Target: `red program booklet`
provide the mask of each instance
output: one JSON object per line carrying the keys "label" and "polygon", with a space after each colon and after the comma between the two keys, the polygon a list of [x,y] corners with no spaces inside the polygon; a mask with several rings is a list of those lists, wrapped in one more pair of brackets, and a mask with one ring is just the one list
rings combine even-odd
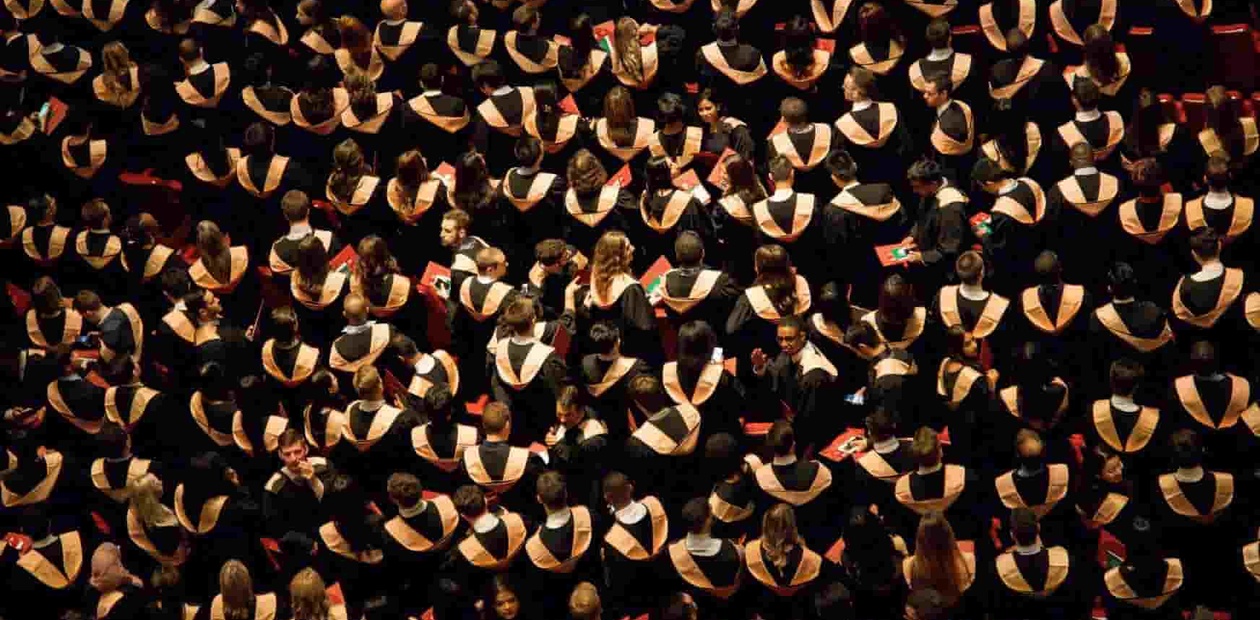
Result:
{"label": "red program booklet", "polygon": [[606,181],[606,185],[611,186],[615,185],[624,188],[628,187],[632,180],[632,176],[630,168],[627,163]]}
{"label": "red program booklet", "polygon": [[886,267],[894,265],[903,264],[909,261],[910,253],[914,250],[911,246],[899,244],[889,244],[891,245],[877,246],[874,249],[879,259],[881,265]]}

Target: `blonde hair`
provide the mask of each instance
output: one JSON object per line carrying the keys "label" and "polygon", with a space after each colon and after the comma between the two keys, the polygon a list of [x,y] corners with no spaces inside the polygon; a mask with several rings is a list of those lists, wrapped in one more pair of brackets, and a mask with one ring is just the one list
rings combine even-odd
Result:
{"label": "blonde hair", "polygon": [[134,509],[142,522],[147,527],[155,527],[169,523],[175,518],[175,514],[172,510],[161,503],[162,485],[161,481],[153,474],[147,474],[127,485],[126,492],[130,508]]}
{"label": "blonde hair", "polygon": [[217,224],[210,220],[203,220],[197,224],[196,233],[196,246],[206,270],[219,282],[227,282],[231,276],[231,255],[227,239]]}
{"label": "blonde hair", "polygon": [[629,242],[624,232],[613,230],[605,233],[598,241],[594,249],[591,270],[593,287],[597,295],[601,297],[606,297],[611,288],[612,281],[619,275],[631,273],[630,259],[628,255]]}
{"label": "blonde hair", "polygon": [[762,531],[762,548],[773,566],[782,570],[787,565],[788,555],[796,546],[805,546],[798,530],[794,511],[790,505],[780,502],[767,511],[763,518]]}
{"label": "blonde hair", "polygon": [[639,24],[632,17],[622,17],[616,23],[613,45],[615,52],[616,63],[621,71],[638,83],[643,81],[645,77],[641,48],[638,33]]}
{"label": "blonde hair", "polygon": [[966,562],[959,548],[952,528],[942,512],[932,511],[923,516],[917,529],[915,550],[910,567],[910,585],[912,589],[932,588],[936,590],[952,604],[959,599],[971,580]]}
{"label": "blonde hair", "polygon": [[316,571],[308,567],[296,574],[292,579],[289,585],[289,593],[294,620],[329,620],[331,604],[327,595],[325,582]]}
{"label": "blonde hair", "polygon": [[225,620],[248,620],[254,615],[255,597],[251,578],[247,565],[236,559],[225,562],[219,573],[219,582],[220,594],[222,601]]}
{"label": "blonde hair", "polygon": [[132,83],[130,72],[132,65],[128,50],[122,42],[112,41],[102,47],[102,79],[107,91],[112,95],[116,97],[123,95],[136,88],[137,84]]}

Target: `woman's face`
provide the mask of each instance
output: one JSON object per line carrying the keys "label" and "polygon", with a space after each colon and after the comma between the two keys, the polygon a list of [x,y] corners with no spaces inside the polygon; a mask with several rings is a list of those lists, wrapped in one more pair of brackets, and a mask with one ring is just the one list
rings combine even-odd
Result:
{"label": "woman's face", "polygon": [[702,99],[697,106],[697,113],[702,121],[709,124],[715,124],[719,119],[718,108],[713,102],[707,99]]}
{"label": "woman's face", "polygon": [[1123,481],[1123,476],[1124,466],[1122,461],[1119,457],[1111,456],[1105,463],[1101,473],[1101,478],[1105,481],[1109,483],[1115,484]]}
{"label": "woman's face", "polygon": [[518,598],[513,592],[506,590],[502,590],[495,594],[494,607],[497,616],[503,620],[514,620],[518,615],[520,610],[520,606]]}
{"label": "woman's face", "polygon": [[298,23],[303,26],[308,27],[312,25],[314,20],[308,15],[306,14],[299,8],[296,13],[296,18]]}

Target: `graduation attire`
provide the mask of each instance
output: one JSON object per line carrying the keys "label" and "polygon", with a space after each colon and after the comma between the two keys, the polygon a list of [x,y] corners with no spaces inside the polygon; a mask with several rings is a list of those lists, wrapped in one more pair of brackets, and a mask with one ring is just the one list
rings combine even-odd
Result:
{"label": "graduation attire", "polygon": [[523,343],[509,339],[498,345],[493,360],[494,372],[491,378],[491,391],[495,400],[506,404],[525,422],[517,426],[517,434],[534,439],[542,437],[554,416],[554,399],[567,372],[565,363],[553,347],[531,339]]}
{"label": "graduation attire", "polygon": [[1239,467],[1238,457],[1231,458],[1225,455],[1248,449],[1256,436],[1260,436],[1260,410],[1255,401],[1250,382],[1245,378],[1229,373],[1207,377],[1184,375],[1173,380],[1173,388],[1169,399],[1172,410],[1177,412],[1177,426],[1196,430],[1209,448],[1210,461],[1221,466]]}
{"label": "graduation attire", "polygon": [[409,460],[413,452],[410,440],[410,429],[414,424],[414,412],[382,403],[375,409],[366,409],[367,401],[359,400],[348,405],[345,412],[346,422],[343,427],[343,441],[339,443],[333,460],[343,465],[365,484],[380,483],[375,488],[381,488],[389,474],[372,465],[384,459],[396,459],[396,463]]}
{"label": "graduation attire", "polygon": [[732,278],[725,272],[700,266],[671,269],[664,276],[659,291],[661,306],[676,329],[688,321],[701,320],[712,326],[721,326],[729,314],[734,301],[741,293]]}
{"label": "graduation attire", "polygon": [[1236,347],[1230,346],[1229,335],[1242,327],[1239,316],[1244,304],[1238,303],[1246,286],[1245,271],[1235,268],[1225,268],[1221,275],[1203,280],[1190,276],[1181,278],[1173,289],[1171,300],[1171,308],[1177,320],[1173,322],[1174,331],[1182,335],[1187,340],[1207,339],[1220,343],[1224,347],[1223,357],[1232,360],[1236,355]]}
{"label": "graduation attire", "polygon": [[1002,614],[1011,613],[1026,615],[1031,611],[1038,617],[1052,618],[1073,612],[1080,612],[1085,605],[1074,599],[1076,585],[1072,577],[1072,559],[1065,548],[1056,546],[1041,549],[1032,554],[1022,554],[1012,550],[997,555],[994,566],[999,581],[994,590],[994,606],[1003,610]]}
{"label": "graduation attire", "polygon": [[70,441],[71,445],[84,443],[88,438],[82,435],[94,435],[100,431],[104,419],[103,398],[105,390],[95,385],[76,374],[61,377],[48,384],[45,393],[46,406],[42,409],[41,418],[45,416],[49,408],[61,418],[65,423],[56,434],[60,439]]}
{"label": "graduation attire", "polygon": [[1152,302],[1140,301],[1117,303],[1113,302],[1098,307],[1090,316],[1090,334],[1101,338],[1090,338],[1095,344],[1095,356],[1101,368],[1122,357],[1130,357],[1149,369],[1147,378],[1153,382],[1171,379],[1163,369],[1172,369],[1177,355],[1172,330],[1164,310]]}
{"label": "graduation attire", "polygon": [[[701,413],[691,404],[676,404],[664,408],[651,415],[637,428],[626,442],[625,451],[630,466],[636,471],[634,478],[644,485],[663,492],[671,489],[660,484],[661,476],[670,475],[690,481],[693,470],[687,469],[696,462],[696,455],[702,423]],[[675,496],[667,496],[666,501],[677,500]]]}
{"label": "graduation attire", "polygon": [[1105,285],[1095,266],[1108,259],[1107,241],[1116,237],[1118,220],[1108,213],[1108,209],[1119,195],[1121,186],[1117,177],[1094,168],[1079,170],[1059,181],[1046,192],[1047,208],[1061,220],[1060,230],[1072,232],[1074,252],[1063,254],[1064,270],[1070,280],[1085,283],[1090,291],[1100,291]]}
{"label": "graduation attire", "polygon": [[1081,121],[1074,117],[1067,122],[1058,126],[1057,132],[1061,149],[1066,152],[1077,143],[1087,142],[1093,149],[1095,162],[1105,170],[1113,171],[1117,168],[1116,147],[1123,141],[1125,134],[1124,120],[1119,113],[1111,110],[1100,113],[1095,120]]}
{"label": "graduation attire", "polygon": [[[1161,524],[1161,541],[1170,555],[1182,559],[1188,572],[1199,574],[1219,565],[1222,553],[1233,552],[1237,538],[1237,526],[1234,522],[1235,479],[1230,473],[1207,470],[1198,482],[1188,483],[1178,481],[1172,473],[1159,475],[1152,501]],[[1218,605],[1221,594],[1210,581],[1202,584],[1187,583],[1186,597]]]}
{"label": "graduation attire", "polygon": [[975,454],[981,449],[980,442],[1001,441],[991,439],[985,441],[987,433],[979,432],[977,425],[991,413],[992,388],[984,373],[962,360],[946,357],[938,367],[936,379],[936,395],[940,405],[937,423],[941,428],[950,427],[952,444],[956,447],[956,453],[965,465],[971,465]]}
{"label": "graduation attire", "polygon": [[600,551],[605,573],[605,580],[609,587],[611,607],[629,612],[643,610],[655,599],[656,587],[662,585],[662,579],[655,562],[665,548],[669,529],[668,518],[660,500],[651,495],[638,501],[645,514],[633,523],[620,513],[634,506],[628,506],[615,513],[613,522],[604,536]]}
{"label": "graduation attire", "polygon": [[959,175],[970,169],[970,164],[973,160],[971,154],[975,145],[975,121],[970,105],[952,98],[943,109],[934,110],[935,118],[929,134],[929,142],[934,152],[940,156],[944,165]]}
{"label": "graduation attire", "polygon": [[[733,357],[742,357],[757,347],[770,348],[775,344],[774,335],[778,321],[782,318],[780,311],[776,309],[762,285],[757,285],[745,289],[743,294],[737,300],[726,322],[726,332],[728,336],[741,335],[739,339],[733,338],[731,344],[742,343],[739,347],[732,347]],[[797,274],[795,284],[796,305],[792,310],[793,315],[802,316],[809,311],[812,302],[808,280]]]}
{"label": "graduation attire", "polygon": [[592,515],[587,507],[578,505],[570,508],[569,518],[561,525],[552,528],[545,522],[539,526],[526,542],[525,551],[529,561],[528,579],[536,585],[536,592],[542,593],[542,606],[549,611],[558,612],[561,607],[567,608],[568,595],[579,580],[591,575],[594,567],[594,553],[590,553],[595,537]]}
{"label": "graduation attire", "polygon": [[800,354],[799,361],[782,352],[767,363],[764,375],[752,379],[761,391],[764,404],[762,411],[782,411],[793,423],[799,436],[818,439],[834,436],[824,434],[839,429],[833,428],[840,421],[828,418],[823,412],[832,398],[837,396],[836,384],[839,374],[834,364],[822,354],[816,346],[807,342]]}
{"label": "graduation attire", "polygon": [[[309,482],[284,469],[271,475],[264,485],[262,509],[270,535],[279,537],[290,531],[313,536],[318,528],[325,520],[325,511],[321,508],[322,494],[317,495]],[[323,457],[312,456],[307,459],[314,471],[315,477],[325,485],[330,484],[333,471],[330,463]]]}
{"label": "graduation attire", "polygon": [[17,557],[9,573],[6,588],[15,601],[5,606],[16,612],[18,607],[43,609],[47,610],[58,609],[64,606],[64,601],[81,587],[85,581],[84,565],[88,563],[79,531],[72,530],[55,536],[51,543],[40,547],[34,547]]}
{"label": "graduation attire", "polygon": [[815,460],[797,460],[782,466],[770,462],[755,469],[753,475],[754,482],[762,493],[757,501],[759,512],[763,514],[769,507],[781,501],[790,505],[795,509],[801,533],[811,546],[830,545],[835,532],[832,523],[836,509],[838,484],[833,487],[834,478],[831,470],[822,462]]}
{"label": "graduation attire", "polygon": [[943,184],[934,195],[921,200],[916,217],[909,234],[913,238],[924,263],[921,274],[915,274],[915,279],[922,290],[930,290],[952,279],[953,266],[970,234],[967,212],[968,198],[962,191],[949,184]]}
{"label": "graduation attire", "polygon": [[[809,600],[807,595],[796,597],[798,593],[813,591],[823,571],[822,556],[805,546],[798,544],[787,551],[783,566],[778,566],[772,562],[763,547],[762,539],[758,537],[745,545],[745,561],[748,573],[759,585],[756,607],[765,611],[788,609],[795,609],[800,613],[803,600]],[[776,615],[776,617],[800,617],[797,615]]]}
{"label": "graduation attire", "polygon": [[578,307],[578,332],[582,335],[581,350],[589,350],[585,339],[589,333],[589,327],[596,322],[604,320],[610,321],[618,327],[621,334],[624,354],[647,359],[656,359],[659,351],[659,339],[656,332],[655,314],[642,285],[629,274],[618,274],[610,283],[607,294],[600,294],[593,282],[587,289],[577,291]]}
{"label": "graduation attire", "polygon": [[605,360],[592,353],[583,357],[580,364],[581,380],[590,399],[590,406],[600,414],[600,419],[606,426],[610,435],[619,440],[628,437],[632,429],[628,423],[632,402],[626,391],[629,384],[636,376],[652,372],[647,363],[637,358],[620,356],[613,360]]}
{"label": "graduation attire", "polygon": [[973,337],[983,341],[982,346],[988,345],[990,352],[1008,351],[1008,347],[1004,346],[1008,330],[1005,326],[1005,317],[1010,304],[1010,300],[991,291],[983,300],[975,301],[962,296],[960,285],[949,285],[941,288],[931,306],[930,316],[935,320],[939,320],[941,327],[947,329],[957,324],[970,332]]}
{"label": "graduation attire", "polygon": [[479,486],[500,505],[519,511],[531,509],[536,478],[542,466],[538,457],[525,448],[512,446],[504,442],[487,440],[479,444],[465,448],[460,462],[463,475]]}
{"label": "graduation attire", "polygon": [[1180,592],[1184,583],[1184,570],[1181,560],[1176,558],[1167,558],[1157,564],[1151,565],[1128,563],[1108,569],[1104,574],[1103,605],[1109,617],[1124,620],[1171,618],[1180,613]]}
{"label": "graduation attire", "polygon": [[389,324],[370,321],[362,325],[349,326],[343,330],[343,334],[335,339],[330,348],[328,362],[330,368],[345,375],[351,375],[365,365],[374,364],[388,346],[394,332],[393,327]]}
{"label": "graduation attire", "polygon": [[995,276],[995,285],[1004,292],[1014,292],[1014,285],[1025,280],[1038,248],[1046,247],[1053,237],[1048,230],[1051,224],[1047,220],[1047,203],[1045,194],[1038,182],[1026,177],[1022,177],[1008,182],[999,192],[991,211],[990,233],[983,238],[983,245],[994,264],[1004,265]]}
{"label": "graduation attire", "polygon": [[869,182],[888,183],[898,187],[904,180],[904,163],[915,149],[909,132],[901,121],[897,106],[889,102],[870,102],[869,106],[859,109],[857,104],[835,122],[835,127],[845,139],[843,143],[858,164],[864,178]]}
{"label": "graduation attire", "polygon": [[668,555],[670,563],[686,589],[712,599],[717,599],[713,604],[719,608],[728,607],[732,604],[731,598],[735,596],[742,584],[743,560],[744,550],[742,546],[730,540],[716,539],[720,546],[715,555],[703,555],[688,549],[687,540],[683,539],[668,545]]}
{"label": "graduation attire", "polygon": [[452,553],[464,573],[468,575],[468,580],[461,583],[481,585],[494,574],[510,571],[524,549],[528,534],[528,529],[520,515],[508,511],[499,515],[497,522],[491,530],[483,533],[471,529],[466,537],[457,544]]}

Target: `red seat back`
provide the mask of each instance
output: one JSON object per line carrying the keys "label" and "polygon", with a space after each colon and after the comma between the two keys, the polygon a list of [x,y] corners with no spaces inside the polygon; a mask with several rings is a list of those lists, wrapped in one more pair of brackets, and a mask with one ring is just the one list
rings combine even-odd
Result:
{"label": "red seat back", "polygon": [[1257,33],[1247,24],[1212,26],[1211,50],[1214,57],[1209,65],[1212,69],[1214,81],[1228,87],[1250,91],[1256,87],[1258,66],[1257,57]]}

